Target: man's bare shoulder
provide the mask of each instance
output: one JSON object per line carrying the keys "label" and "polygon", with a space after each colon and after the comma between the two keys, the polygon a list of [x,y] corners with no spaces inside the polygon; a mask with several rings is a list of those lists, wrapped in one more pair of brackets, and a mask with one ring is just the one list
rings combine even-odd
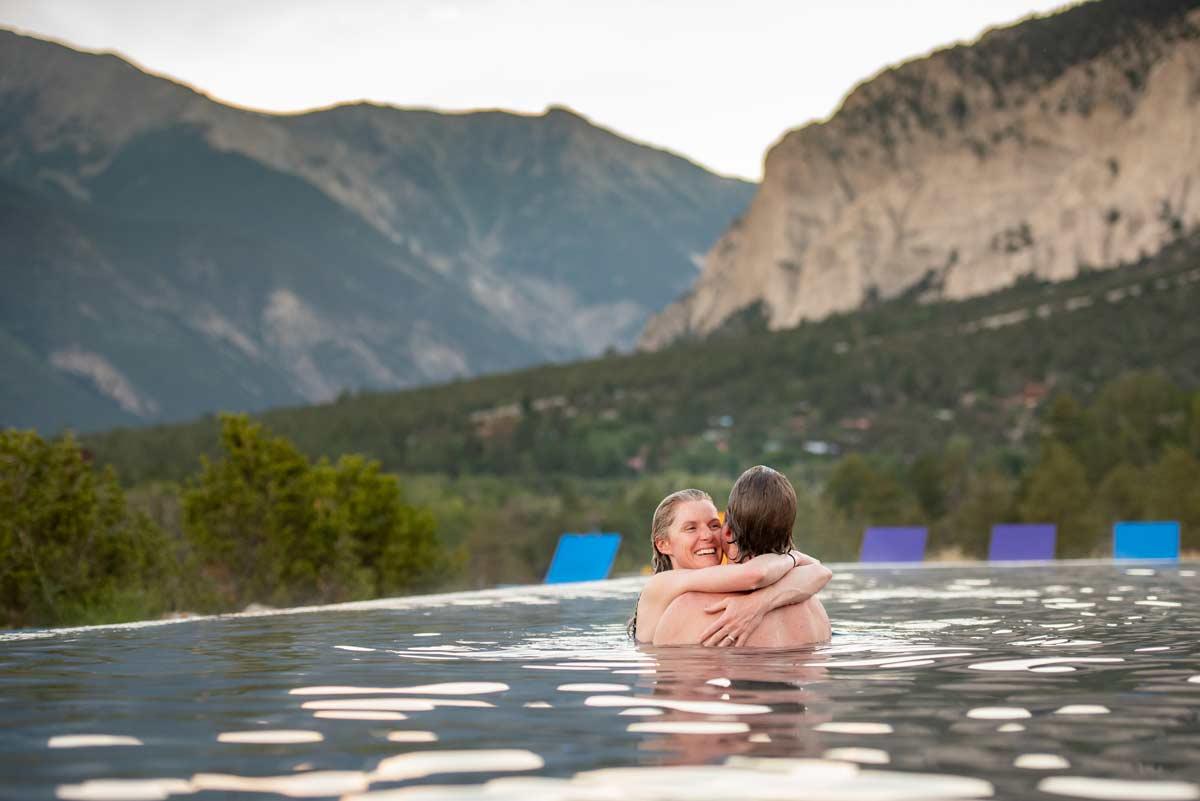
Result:
{"label": "man's bare shoulder", "polygon": [[[806,601],[769,611],[760,626],[744,644],[753,647],[788,647],[826,641],[831,638],[831,626],[826,612],[819,599],[815,596]],[[724,598],[740,594],[688,592],[677,597],[664,612],[655,631],[653,643],[657,645],[695,645],[700,643],[700,636],[715,618],[704,609]]]}
{"label": "man's bare shoulder", "polygon": [[823,605],[816,595],[803,602],[779,608],[767,614],[762,626],[750,638],[746,644],[750,646],[765,647],[787,647],[828,641],[832,635],[831,624]]}

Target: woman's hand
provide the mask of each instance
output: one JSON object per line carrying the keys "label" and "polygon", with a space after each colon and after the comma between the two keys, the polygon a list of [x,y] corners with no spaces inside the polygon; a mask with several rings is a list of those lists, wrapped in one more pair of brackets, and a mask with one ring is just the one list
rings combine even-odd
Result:
{"label": "woman's hand", "polygon": [[745,595],[728,597],[714,603],[705,608],[705,612],[711,614],[722,613],[701,635],[700,639],[701,645],[723,647],[734,645],[742,645],[758,627],[772,607],[769,601],[759,592]]}
{"label": "woman's hand", "polygon": [[767,613],[776,608],[806,601],[821,590],[831,580],[832,572],[818,561],[798,552],[791,552],[808,560],[805,564],[789,571],[783,579],[762,589],[742,595],[735,595],[725,598],[706,607],[705,612],[721,615],[700,635],[701,644],[721,647],[744,644],[762,622]]}
{"label": "woman's hand", "polygon": [[820,563],[816,558],[803,553],[797,550],[793,549],[789,552],[796,560],[796,565],[799,567]]}

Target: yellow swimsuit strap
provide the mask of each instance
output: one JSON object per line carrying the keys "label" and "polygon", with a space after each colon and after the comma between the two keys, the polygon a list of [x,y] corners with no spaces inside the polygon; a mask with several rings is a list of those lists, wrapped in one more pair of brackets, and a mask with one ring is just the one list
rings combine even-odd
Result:
{"label": "yellow swimsuit strap", "polygon": [[[725,520],[725,511],[719,511],[718,514],[719,519],[723,526]],[[720,565],[721,564],[724,565],[730,563],[727,557],[723,551]]]}

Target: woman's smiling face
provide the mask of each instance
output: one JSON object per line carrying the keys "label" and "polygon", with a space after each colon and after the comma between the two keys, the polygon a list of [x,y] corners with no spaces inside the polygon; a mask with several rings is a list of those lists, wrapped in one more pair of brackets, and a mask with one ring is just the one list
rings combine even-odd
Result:
{"label": "woman's smiling face", "polygon": [[670,556],[674,569],[692,569],[720,565],[722,553],[722,525],[715,505],[709,500],[698,500],[678,504],[666,539],[656,543],[659,551]]}

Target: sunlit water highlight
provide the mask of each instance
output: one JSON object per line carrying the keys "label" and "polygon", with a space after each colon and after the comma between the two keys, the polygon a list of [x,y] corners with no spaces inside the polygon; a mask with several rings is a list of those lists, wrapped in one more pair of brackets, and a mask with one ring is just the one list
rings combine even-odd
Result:
{"label": "sunlit water highlight", "polygon": [[423,799],[857,799],[1081,798],[1200,799],[1200,629],[1196,571],[1187,566],[1070,565],[1010,568],[842,570],[823,596],[837,633],[832,644],[788,651],[634,648],[623,629],[642,580],[504,590],[153,624],[0,634],[0,796],[7,798],[117,799],[321,797]]}

